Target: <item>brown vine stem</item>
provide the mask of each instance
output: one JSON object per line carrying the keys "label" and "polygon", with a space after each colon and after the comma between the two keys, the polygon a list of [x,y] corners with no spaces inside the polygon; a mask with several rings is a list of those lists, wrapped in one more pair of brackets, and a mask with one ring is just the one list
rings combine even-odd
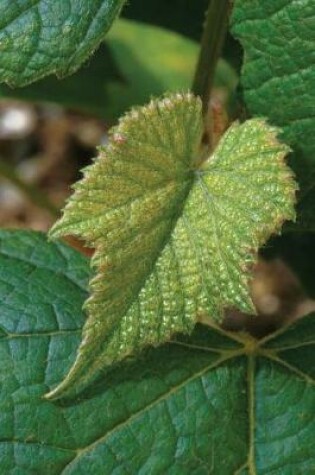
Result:
{"label": "brown vine stem", "polygon": [[27,183],[21,179],[14,169],[6,163],[4,160],[0,159],[0,178],[2,177],[11,183],[19,189],[28,199],[39,207],[48,211],[55,217],[59,216],[59,211],[57,207],[34,185]]}
{"label": "brown vine stem", "polygon": [[[213,86],[217,62],[220,56],[228,25],[228,20],[232,5],[232,0],[210,0],[208,11],[207,10],[203,35],[201,41],[201,45],[199,57],[193,82],[192,89],[194,94],[201,97],[203,106],[203,114],[205,118],[207,117],[211,94]],[[209,137],[209,142],[211,147],[211,137]]]}

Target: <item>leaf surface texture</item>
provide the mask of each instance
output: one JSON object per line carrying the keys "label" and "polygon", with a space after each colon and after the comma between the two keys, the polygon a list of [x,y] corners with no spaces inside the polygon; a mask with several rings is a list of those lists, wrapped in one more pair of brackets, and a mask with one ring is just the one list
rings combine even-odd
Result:
{"label": "leaf surface texture", "polygon": [[294,217],[293,206],[295,187],[290,171],[283,160],[288,148],[276,140],[277,131],[258,118],[240,125],[235,123],[225,135],[214,154],[204,161],[200,143],[203,130],[200,101],[190,94],[176,94],[151,102],[148,106],[132,110],[112,132],[108,146],[100,150],[100,155],[93,165],[85,170],[83,180],[78,183],[60,221],[56,223],[51,233],[53,238],[68,234],[77,235],[97,250],[91,260],[97,274],[91,281],[91,296],[86,305],[89,317],[85,326],[82,344],[77,360],[67,379],[58,389],[58,393],[79,390],[91,381],[107,366],[137,352],[147,345],[157,345],[170,339],[173,334],[180,332],[190,333],[196,322],[205,315],[220,321],[225,307],[235,307],[246,312],[254,311],[249,295],[248,284],[250,272],[258,248],[274,232],[278,232],[283,221]]}
{"label": "leaf surface texture", "polygon": [[70,404],[53,403],[42,396],[65,375],[75,359],[84,317],[80,309],[87,294],[86,286],[89,276],[89,265],[86,259],[65,245],[48,243],[44,235],[21,231],[9,232],[1,230],[0,235],[0,446],[1,472],[7,474],[77,475],[89,473],[104,475],[115,473],[194,474],[200,473],[227,475],[234,473],[247,473],[286,475],[298,472],[313,473],[315,464],[313,445],[315,430],[314,410],[315,322],[314,314],[302,319],[294,325],[260,342],[225,333],[217,328],[197,327],[191,337],[175,340],[160,348],[146,351],[138,360],[122,364],[108,375],[105,380],[91,386]]}
{"label": "leaf surface texture", "polygon": [[55,74],[60,77],[73,73],[94,51],[99,45],[110,26],[122,7],[124,0],[56,0],[52,1],[40,0],[29,0],[17,1],[5,0],[0,2],[0,81],[5,82],[12,86],[23,86],[50,74]]}
{"label": "leaf surface texture", "polygon": [[242,74],[242,84],[244,92],[244,98],[250,114],[267,117],[271,123],[283,129],[283,139],[292,147],[294,154],[291,158],[292,167],[297,175],[300,188],[297,211],[297,221],[293,229],[298,232],[305,231],[314,231],[315,227],[315,161],[315,59],[314,55],[315,33],[315,2],[311,0],[235,0],[231,21],[232,31],[244,48],[245,52]]}

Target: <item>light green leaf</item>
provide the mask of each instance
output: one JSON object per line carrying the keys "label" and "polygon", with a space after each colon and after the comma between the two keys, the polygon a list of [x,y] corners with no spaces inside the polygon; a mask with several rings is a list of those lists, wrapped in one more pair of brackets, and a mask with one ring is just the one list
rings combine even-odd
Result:
{"label": "light green leaf", "polygon": [[[52,76],[23,88],[13,89],[5,85],[0,86],[0,97],[11,97],[34,101],[49,101],[94,114],[106,119],[115,120],[132,106],[145,104],[153,96],[159,96],[167,91],[175,91],[189,88],[192,81],[195,66],[198,55],[198,44],[184,37],[167,30],[127,20],[117,20],[106,37],[106,41],[83,67],[75,74],[61,81]],[[215,77],[215,87],[223,89],[227,94],[234,92],[237,82],[237,77],[233,70],[225,61],[221,60],[218,65]]]}
{"label": "light green leaf", "polygon": [[189,339],[174,341],[160,348],[145,352],[137,361],[121,364],[103,380],[91,387],[71,404],[53,403],[44,399],[43,394],[65,375],[75,358],[83,317],[80,307],[86,296],[85,285],[89,270],[87,260],[65,245],[47,243],[44,235],[22,231],[9,232],[1,230],[0,235],[0,325],[3,336],[0,340],[0,472],[6,475],[88,475],[137,474],[224,475],[254,473],[261,475],[312,474],[315,467],[314,451],[315,421],[314,417],[315,315],[311,315],[285,330],[260,342],[233,334],[227,334],[216,328],[198,327]]}
{"label": "light green leaf", "polygon": [[236,0],[231,21],[232,30],[245,49],[245,60],[242,73],[242,81],[245,101],[251,114],[265,116],[274,124],[283,128],[283,138],[293,149],[295,154],[292,160],[292,165],[297,175],[301,190],[297,213],[297,231],[309,229],[315,230],[315,193],[314,189],[315,177],[315,78],[314,55],[315,33],[315,0]]}
{"label": "light green leaf", "polygon": [[[199,44],[171,31],[137,22],[119,20],[108,34],[107,43],[123,75],[125,82],[113,81],[107,85],[106,89],[108,97],[105,106],[107,117],[119,117],[130,107],[136,105],[142,105],[149,101],[152,96],[159,96],[166,92],[174,92],[188,89],[192,82],[199,51]],[[236,73],[224,60],[219,60],[215,76],[215,87],[224,89],[227,94],[234,92],[238,81]]]}
{"label": "light green leaf", "polygon": [[99,45],[114,19],[118,15],[123,4],[124,0],[64,0],[55,0],[51,3],[44,0],[25,0],[21,2],[13,2],[9,0],[0,1],[0,81],[5,82],[12,86],[22,86],[53,73],[60,77],[73,73],[94,51]]}
{"label": "light green leaf", "polygon": [[191,332],[196,322],[205,314],[219,321],[225,307],[235,307],[243,311],[254,311],[248,289],[249,269],[255,260],[258,247],[274,232],[278,232],[284,219],[294,219],[293,208],[295,185],[290,172],[283,160],[288,148],[276,140],[276,130],[258,118],[242,125],[234,124],[225,135],[213,156],[202,163],[201,137],[203,129],[200,100],[189,94],[176,94],[132,111],[122,119],[118,127],[113,129],[108,147],[100,150],[100,156],[94,164],[86,169],[84,179],[75,185],[75,193],[67,205],[63,217],[51,230],[51,237],[73,234],[87,241],[88,245],[97,248],[91,263],[97,271],[91,282],[91,296],[86,304],[89,317],[85,327],[82,345],[76,362],[67,378],[53,394],[69,394],[87,385],[107,366],[142,349],[146,345],[157,345],[168,340],[176,332]]}

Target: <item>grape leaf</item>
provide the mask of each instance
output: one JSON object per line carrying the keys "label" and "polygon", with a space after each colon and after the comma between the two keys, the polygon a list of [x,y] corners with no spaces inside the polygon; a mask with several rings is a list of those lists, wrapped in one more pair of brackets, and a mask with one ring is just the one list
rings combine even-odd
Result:
{"label": "grape leaf", "polygon": [[276,130],[258,118],[241,125],[235,123],[225,135],[213,156],[202,163],[201,139],[202,129],[201,101],[190,94],[175,94],[130,112],[113,131],[107,149],[101,149],[99,159],[85,170],[85,178],[75,185],[75,192],[66,207],[63,217],[53,228],[50,235],[55,238],[67,234],[73,234],[87,241],[88,245],[97,248],[91,263],[97,272],[91,283],[91,296],[86,304],[89,317],[85,327],[82,345],[76,362],[67,378],[52,396],[79,390],[93,380],[103,368],[142,349],[146,345],[156,345],[168,340],[176,332],[191,332],[197,320],[204,314],[219,320],[225,307],[235,307],[243,311],[252,312],[253,308],[248,289],[249,268],[255,260],[256,249],[274,232],[279,231],[283,220],[295,218],[293,206],[295,187],[290,171],[283,160],[288,148],[276,140]]}
{"label": "grape leaf", "polygon": [[315,0],[235,0],[231,21],[232,31],[245,49],[245,59],[242,74],[242,84],[244,91],[244,98],[250,114],[267,116],[271,123],[283,129],[283,139],[293,148],[292,166],[297,175],[300,188],[297,210],[297,222],[293,229],[297,231],[315,229],[315,136],[313,132],[315,127],[315,70],[314,57],[315,25]]}
{"label": "grape leaf", "polygon": [[250,473],[284,475],[295,473],[312,474],[315,467],[313,444],[315,432],[314,406],[315,330],[315,314],[302,319],[294,325],[260,342],[241,335],[222,332],[219,328],[197,327],[192,336],[177,340],[157,349],[145,351],[138,360],[122,364],[107,376],[106,381],[100,381],[89,388],[70,404],[53,403],[44,399],[42,395],[65,375],[74,360],[84,317],[80,308],[87,295],[86,287],[89,274],[88,260],[65,245],[48,243],[44,235],[32,232],[0,230],[0,465],[2,474],[45,475],[104,475],[132,473],[173,474],[202,474],[225,475]]}
{"label": "grape leaf", "polygon": [[53,73],[60,77],[73,73],[93,52],[99,45],[114,19],[118,15],[123,4],[124,0],[64,0],[55,0],[51,3],[44,0],[26,0],[19,2],[5,0],[0,2],[0,81],[13,86],[22,86]]}

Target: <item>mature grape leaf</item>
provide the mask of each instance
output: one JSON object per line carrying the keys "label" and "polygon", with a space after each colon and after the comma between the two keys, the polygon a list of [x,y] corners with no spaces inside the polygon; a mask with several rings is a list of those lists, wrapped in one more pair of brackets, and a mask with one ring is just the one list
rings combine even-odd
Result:
{"label": "mature grape leaf", "polygon": [[98,271],[91,283],[91,296],[86,305],[90,317],[85,327],[83,341],[77,360],[68,377],[54,394],[76,391],[88,384],[105,367],[141,349],[146,344],[156,345],[168,340],[174,332],[190,332],[201,315],[206,314],[215,319],[220,319],[225,307],[236,307],[244,311],[254,311],[248,292],[249,268],[254,261],[257,248],[274,232],[279,231],[283,220],[294,218],[293,206],[295,187],[290,171],[283,160],[288,148],[276,140],[276,130],[259,119],[233,125],[223,138],[214,155],[202,163],[201,137],[203,128],[201,110],[201,101],[190,94],[176,94],[131,111],[113,130],[108,148],[100,150],[99,160],[85,170],[85,178],[75,186],[75,193],[66,207],[63,217],[54,227],[50,235],[55,238],[67,234],[79,236],[96,249],[91,265]]}
{"label": "mature grape leaf", "polygon": [[12,86],[22,86],[53,73],[60,77],[73,73],[93,52],[99,45],[110,26],[124,4],[124,0],[55,0],[51,3],[44,0],[25,0],[19,2],[8,0],[2,0],[0,6],[0,81],[5,82]]}
{"label": "mature grape leaf", "polygon": [[[106,37],[106,40],[88,62],[77,73],[66,78],[61,81],[52,76],[45,78],[26,87],[13,89],[5,84],[0,85],[0,96],[17,98],[26,100],[53,102],[69,107],[97,115],[108,120],[115,120],[132,106],[145,104],[153,96],[158,96],[166,92],[188,89],[192,81],[195,66],[198,55],[198,44],[172,32],[159,28],[125,20],[117,20]],[[225,61],[220,60],[217,67],[214,86],[223,90],[228,94],[234,92],[237,82],[237,77],[234,71]]]}
{"label": "mature grape leaf", "polygon": [[235,334],[227,334],[216,328],[198,327],[190,338],[178,339],[158,349],[147,351],[138,360],[122,364],[106,377],[106,381],[95,384],[70,404],[53,403],[44,399],[43,394],[65,375],[74,360],[84,317],[80,309],[87,294],[85,288],[89,271],[87,259],[64,245],[47,243],[45,236],[37,233],[21,231],[10,232],[1,230],[0,235],[0,382],[0,472],[4,474],[43,475],[106,475],[131,473],[228,475],[250,473],[284,475],[313,473],[315,466],[313,444],[315,433],[314,405],[315,401],[314,377],[315,359],[315,314],[311,315],[285,330],[261,342]]}
{"label": "mature grape leaf", "polygon": [[283,139],[293,147],[295,154],[292,160],[292,165],[297,175],[301,190],[297,211],[297,224],[294,228],[298,231],[310,229],[315,230],[315,111],[315,57],[314,53],[315,35],[315,0],[235,0],[231,23],[234,34],[241,42],[245,50],[245,59],[242,76],[245,101],[251,114],[268,117],[272,123],[283,128]]}

